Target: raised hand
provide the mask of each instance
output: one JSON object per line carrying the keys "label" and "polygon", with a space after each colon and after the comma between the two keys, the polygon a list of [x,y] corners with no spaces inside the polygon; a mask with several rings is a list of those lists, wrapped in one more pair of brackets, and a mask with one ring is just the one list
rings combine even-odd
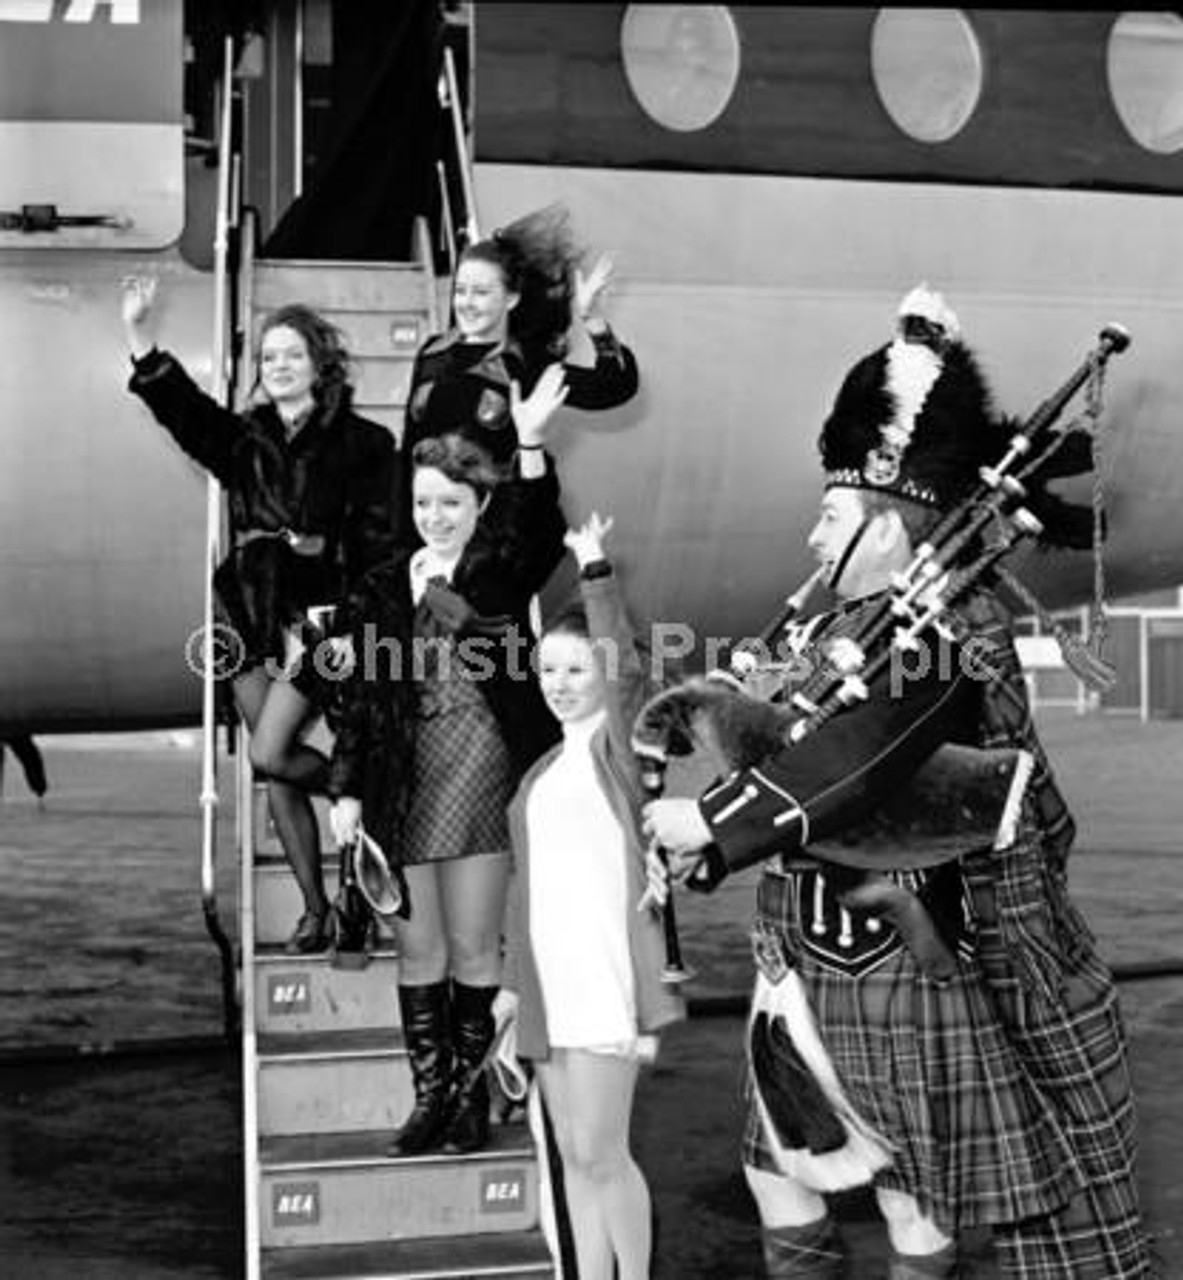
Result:
{"label": "raised hand", "polygon": [[132,354],[137,357],[143,356],[151,349],[152,343],[147,332],[147,321],[153,310],[158,284],[156,277],[128,276],[121,283],[121,315]]}
{"label": "raised hand", "polygon": [[144,324],[154,305],[158,282],[155,277],[129,276],[121,281],[121,313],[124,324],[131,326]]}
{"label": "raised hand", "polygon": [[600,256],[586,274],[577,269],[574,274],[573,302],[576,313],[585,322],[592,317],[598,315],[599,305],[606,290],[611,281],[614,269],[613,261],[609,255],[605,254]]}
{"label": "raised hand", "polygon": [[604,540],[613,525],[613,517],[603,518],[597,512],[593,512],[579,529],[569,529],[564,538],[565,545],[574,553],[577,563],[581,569],[588,564],[604,558]]}
{"label": "raised hand", "polygon": [[547,429],[554,414],[567,397],[568,389],[562,364],[555,362],[546,367],[530,395],[523,399],[519,384],[511,381],[510,390],[511,413],[517,430],[519,445],[524,448],[537,448],[544,443]]}

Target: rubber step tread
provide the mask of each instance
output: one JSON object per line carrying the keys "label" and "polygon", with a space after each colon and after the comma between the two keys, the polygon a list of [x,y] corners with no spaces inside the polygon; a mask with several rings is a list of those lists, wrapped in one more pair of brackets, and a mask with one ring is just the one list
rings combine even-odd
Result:
{"label": "rubber step tread", "polygon": [[392,1156],[387,1153],[391,1140],[390,1130],[260,1137],[259,1154],[263,1173],[274,1173],[286,1168],[298,1168],[369,1164],[397,1165],[421,1168],[428,1164],[453,1164],[459,1162],[484,1162],[533,1157],[535,1147],[524,1122],[492,1126],[489,1144],[480,1151],[466,1154],[451,1154],[440,1151],[414,1156]]}
{"label": "rubber step tread", "polygon": [[262,1280],[475,1280],[486,1277],[515,1278],[554,1276],[554,1262],[541,1232],[478,1235],[359,1245],[275,1249],[262,1251],[261,1268]]}

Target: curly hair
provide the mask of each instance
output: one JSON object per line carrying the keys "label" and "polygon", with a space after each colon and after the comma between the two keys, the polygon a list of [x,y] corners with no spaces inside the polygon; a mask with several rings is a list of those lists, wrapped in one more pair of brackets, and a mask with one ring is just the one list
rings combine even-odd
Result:
{"label": "curly hair", "polygon": [[572,317],[572,274],[582,255],[574,241],[567,209],[558,203],[526,215],[465,248],[460,260],[489,262],[500,270],[506,288],[520,297],[509,317],[509,334],[521,348],[528,365],[538,367],[565,356]]}
{"label": "curly hair", "polygon": [[501,476],[489,455],[477,445],[457,434],[451,433],[442,436],[425,438],[414,446],[411,457],[414,470],[430,468],[438,471],[453,483],[466,485],[474,490],[479,498],[483,498],[495,488]]}
{"label": "curly hair", "polygon": [[278,327],[289,327],[303,339],[316,372],[312,390],[314,398],[330,420],[341,407],[347,407],[352,398],[352,387],[349,380],[350,358],[341,330],[312,309],[302,304],[288,304],[277,309],[266,317],[259,331],[256,349],[257,362],[264,337]]}

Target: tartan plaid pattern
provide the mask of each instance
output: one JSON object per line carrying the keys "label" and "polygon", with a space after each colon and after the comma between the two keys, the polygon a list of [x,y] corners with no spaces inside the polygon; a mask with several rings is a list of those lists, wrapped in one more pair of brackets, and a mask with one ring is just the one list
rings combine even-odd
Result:
{"label": "tartan plaid pattern", "polygon": [[[980,746],[1023,746],[1036,757],[1017,839],[1011,849],[965,858],[962,870],[975,914],[974,955],[953,983],[941,990],[917,972],[907,951],[857,982],[824,969],[802,952],[786,876],[768,869],[758,891],[757,920],[777,928],[806,985],[823,1038],[854,1104],[884,1135],[900,1144],[895,1165],[876,1180],[912,1194],[947,1234],[972,1223],[992,1223],[1001,1274],[1011,1280],[1141,1280],[1154,1274],[1140,1217],[1135,1176],[1136,1120],[1123,1030],[1113,977],[1097,955],[1094,936],[1068,897],[1066,869],[1076,828],[1033,727],[1019,664],[1004,616],[995,601],[979,596],[966,613],[976,632],[992,643],[989,661],[999,675],[984,689]],[[753,1107],[744,1136],[744,1159],[759,1167],[774,1168]]]}
{"label": "tartan plaid pattern", "polygon": [[420,682],[410,806],[406,824],[404,862],[414,864],[506,851],[509,845],[507,808],[513,789],[511,760],[495,719],[477,685],[462,678],[447,680],[429,677]]}
{"label": "tartan plaid pattern", "polygon": [[1036,754],[1036,765],[1016,842],[1010,849],[966,860],[963,868],[978,920],[976,948],[993,1001],[1025,1068],[1067,1136],[1086,1183],[1061,1211],[1037,1221],[1014,1224],[995,1233],[1001,1274],[1021,1280],[1136,1280],[1153,1274],[1139,1209],[1136,1181],[1136,1117],[1121,1017],[1112,976],[1097,954],[1094,937],[1067,894],[1067,858],[1075,832],[1073,822],[1034,731],[1017,657],[998,615],[983,618],[982,633],[994,643],[991,661],[1002,674],[984,696],[983,745],[1021,745]]}
{"label": "tartan plaid pattern", "polygon": [[[911,954],[903,949],[857,980],[826,966],[803,949],[800,923],[793,913],[792,874],[769,867],[762,878],[757,897],[758,927],[777,930],[808,994],[815,1019],[838,1076],[856,1110],[896,1148],[892,1166],[877,1176],[875,1183],[911,1194],[947,1235],[965,1227],[1015,1221],[1055,1211],[1081,1186],[1082,1176],[1066,1138],[1026,1076],[999,1023],[973,962],[961,961],[959,975],[941,987],[919,971]],[[742,1148],[745,1163],[776,1170],[755,1105],[749,1107]]]}

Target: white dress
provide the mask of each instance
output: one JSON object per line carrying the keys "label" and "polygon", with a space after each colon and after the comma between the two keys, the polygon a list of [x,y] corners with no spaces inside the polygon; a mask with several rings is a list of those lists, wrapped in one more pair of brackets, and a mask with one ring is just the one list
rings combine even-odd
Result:
{"label": "white dress", "polygon": [[604,712],[564,727],[564,743],[555,759],[534,781],[527,799],[525,815],[530,854],[529,899],[530,939],[541,987],[549,1041],[553,1047],[616,1050],[633,1046],[637,1037],[634,984],[627,929],[628,898],[625,836],[596,777],[589,741],[607,717]]}

